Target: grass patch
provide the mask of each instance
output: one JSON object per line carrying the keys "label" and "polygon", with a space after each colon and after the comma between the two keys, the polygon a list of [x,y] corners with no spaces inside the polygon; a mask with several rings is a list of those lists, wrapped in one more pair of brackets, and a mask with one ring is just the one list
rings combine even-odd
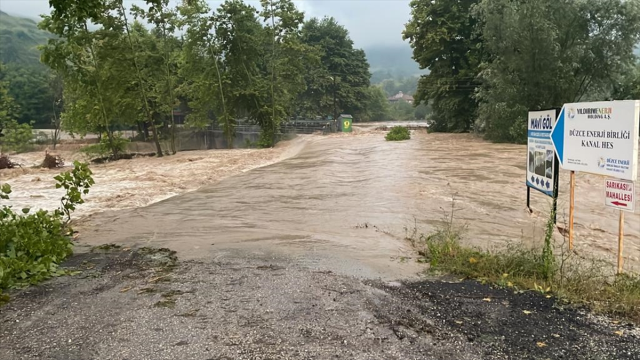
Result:
{"label": "grass patch", "polygon": [[[512,244],[498,251],[484,250],[464,246],[461,239],[465,229],[456,226],[453,220],[454,210],[452,205],[452,210],[445,215],[444,224],[429,235],[418,235],[415,229],[408,237],[418,249],[424,261],[430,263],[430,271],[438,273],[448,273],[506,288],[511,288],[515,291],[535,291],[547,296],[554,296],[560,301],[570,304],[587,307],[594,312],[627,319],[640,325],[640,277],[633,274],[612,276],[613,264],[604,260],[579,256],[567,250],[565,244],[552,244],[553,231],[548,231],[543,249],[529,249],[517,244]],[[547,228],[552,230],[554,225],[550,218]],[[554,250],[560,252],[554,255]]]}
{"label": "grass patch", "polygon": [[409,129],[408,128],[401,126],[394,126],[384,138],[388,141],[399,141],[408,140],[411,138]]}

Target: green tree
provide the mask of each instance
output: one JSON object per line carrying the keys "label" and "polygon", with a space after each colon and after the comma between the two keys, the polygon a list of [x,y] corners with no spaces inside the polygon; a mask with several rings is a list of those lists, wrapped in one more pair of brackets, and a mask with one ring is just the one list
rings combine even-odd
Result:
{"label": "green tree", "polygon": [[232,138],[234,129],[234,119],[228,112],[221,61],[222,53],[215,35],[216,18],[210,13],[210,8],[203,0],[188,1],[178,8],[182,17],[181,26],[185,28],[184,41],[179,72],[181,77],[185,79],[180,91],[187,98],[191,112],[186,119],[188,127],[204,128],[210,125],[213,118],[217,119],[222,126],[228,141]]}
{"label": "green tree", "polygon": [[16,120],[20,123],[33,123],[40,127],[48,127],[51,114],[51,99],[53,95],[48,85],[50,73],[45,67],[38,66],[12,63],[5,66],[5,79],[9,85],[8,90],[10,95],[14,98],[15,102],[19,109],[16,115]]}
{"label": "green tree", "polygon": [[431,112],[431,108],[430,106],[423,103],[422,103],[415,107],[414,116],[416,120],[425,120],[429,116]]}
{"label": "green tree", "polygon": [[99,24],[111,12],[117,10],[105,0],[70,1],[62,0],[51,0],[52,13],[44,17],[39,27],[55,35],[46,45],[42,46],[42,62],[62,76],[66,84],[64,92],[66,107],[61,120],[70,131],[85,134],[89,132],[105,132],[113,150],[113,155],[117,156],[117,150],[113,143],[113,111],[117,109],[117,98],[108,92],[112,80],[103,65],[104,56],[114,49],[108,49],[120,35],[103,28],[95,31],[89,31],[89,24]]}
{"label": "green tree", "polygon": [[413,50],[413,59],[419,63],[421,69],[429,69],[431,73],[421,76],[415,96],[416,105],[428,102],[432,106],[433,131],[468,131],[476,119],[477,105],[474,94],[479,84],[476,78],[478,74],[483,51],[482,40],[475,35],[478,20],[472,15],[471,9],[480,0],[412,0],[410,4],[411,10],[411,19],[404,29],[403,38],[409,41]]}
{"label": "green tree", "polygon": [[143,109],[146,116],[147,120],[151,127],[153,132],[153,139],[156,146],[156,154],[159,158],[163,156],[163,152],[159,140],[158,130],[154,120],[153,113],[151,109],[148,88],[142,75],[142,69],[139,60],[141,49],[136,43],[134,46],[134,38],[131,33],[127,17],[127,12],[123,4],[123,0],[114,0],[116,12],[119,18],[109,19],[108,15],[103,18],[105,24],[113,25],[115,31],[120,31],[119,27],[123,27],[125,31],[130,51],[129,57],[132,61],[138,82],[137,83],[142,101]]}
{"label": "green tree", "polygon": [[415,120],[415,110],[413,106],[407,102],[400,100],[390,105],[391,110],[391,114],[392,120]]}
{"label": "green tree", "polygon": [[310,66],[305,78],[307,87],[298,100],[301,112],[307,116],[333,114],[333,96],[335,91],[337,111],[357,115],[364,112],[369,89],[370,78],[369,67],[364,51],[354,48],[353,43],[346,28],[338,23],[335,19],[326,17],[322,19],[313,18],[305,22],[301,30],[301,38],[303,43],[315,49],[320,56],[321,66]]}
{"label": "green tree", "polygon": [[51,113],[50,124],[54,131],[53,133],[52,140],[53,149],[55,150],[60,138],[61,128],[61,116],[64,106],[64,102],[63,93],[64,85],[62,77],[56,73],[49,76],[49,90],[51,94],[50,102],[51,100]]}
{"label": "green tree", "polygon": [[23,151],[27,149],[32,139],[32,131],[29,124],[19,124],[15,117],[19,109],[15,104],[14,100],[10,95],[8,91],[8,83],[3,80],[4,76],[4,67],[0,64],[0,154],[6,151]]}
{"label": "green tree", "polygon": [[388,78],[381,82],[381,87],[387,97],[390,97],[397,94],[398,92],[398,87],[395,79],[393,78]]}
{"label": "green tree", "polygon": [[299,11],[291,0],[261,0],[262,9],[260,15],[266,25],[263,30],[269,40],[268,54],[265,58],[264,66],[268,80],[259,82],[256,89],[259,94],[265,94],[260,97],[257,108],[252,110],[250,114],[251,118],[259,124],[262,130],[260,144],[262,146],[274,146],[280,124],[292,115],[297,97],[305,89],[305,82],[304,75],[306,71],[306,66],[312,61],[308,57],[311,49],[300,41],[300,28],[303,22],[304,16],[303,12]]}
{"label": "green tree", "polygon": [[[177,12],[169,7],[169,0],[147,0],[148,11],[134,4],[132,8],[135,18],[143,18],[156,27],[153,32],[156,37],[152,38],[147,37],[146,46],[141,46],[139,38],[149,34],[142,27],[138,26],[133,30],[137,33],[136,42],[143,58],[142,71],[146,80],[151,83],[150,98],[152,113],[169,119],[171,124],[170,137],[171,150],[173,154],[177,153],[175,142],[175,132],[176,128],[174,110],[179,103],[175,89],[178,82],[178,51],[180,46],[179,41],[175,38],[174,33],[180,22]],[[149,68],[158,68],[162,71],[148,71]]]}
{"label": "green tree", "polygon": [[[259,112],[261,99],[259,95],[261,82],[260,75],[260,59],[265,57],[265,49],[262,45],[267,39],[260,23],[256,15],[257,11],[254,7],[245,4],[238,0],[228,0],[219,7],[215,18],[216,24],[216,35],[222,56],[221,66],[223,70],[224,86],[227,103],[226,112],[221,118],[224,129],[235,125],[235,119],[241,116],[245,116],[251,112],[255,113]],[[233,131],[225,130],[229,147],[233,146]]]}
{"label": "green tree", "polygon": [[478,94],[480,104],[478,122],[478,127],[484,130],[487,138],[496,141],[522,142],[526,141],[526,112],[530,110],[559,107],[565,103],[608,98],[615,81],[634,60],[633,50],[640,37],[640,3],[636,1],[612,0],[578,0],[560,1],[548,0],[532,1],[482,0],[476,14],[483,25],[481,29],[488,60],[483,66],[481,76],[483,84]]}
{"label": "green tree", "polygon": [[627,70],[623,72],[618,81],[614,86],[612,94],[612,99],[617,100],[635,100],[640,99],[640,61],[634,66],[630,66]]}
{"label": "green tree", "polygon": [[8,85],[5,79],[5,68],[0,62],[0,134],[2,134],[2,130],[7,126],[8,122],[14,120],[14,116],[16,109],[13,98],[10,95],[8,91]]}
{"label": "green tree", "polygon": [[367,121],[382,121],[391,119],[390,107],[386,96],[382,89],[378,86],[369,86],[366,96],[366,101],[364,105],[364,110],[362,113],[362,120]]}

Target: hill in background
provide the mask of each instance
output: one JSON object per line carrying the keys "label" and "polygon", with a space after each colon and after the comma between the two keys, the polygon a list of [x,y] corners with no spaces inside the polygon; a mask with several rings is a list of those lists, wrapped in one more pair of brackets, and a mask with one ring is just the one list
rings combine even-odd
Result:
{"label": "hill in background", "polygon": [[40,53],[36,46],[45,44],[50,37],[49,34],[37,28],[37,24],[34,20],[12,16],[4,12],[0,11],[0,62],[7,63],[16,63],[33,65],[40,64]]}
{"label": "hill in background", "polygon": [[395,79],[416,76],[427,72],[420,69],[418,65],[412,58],[412,50],[408,42],[395,45],[373,46],[364,49],[370,65],[370,70],[373,75],[372,82],[377,83],[384,79],[397,78]]}

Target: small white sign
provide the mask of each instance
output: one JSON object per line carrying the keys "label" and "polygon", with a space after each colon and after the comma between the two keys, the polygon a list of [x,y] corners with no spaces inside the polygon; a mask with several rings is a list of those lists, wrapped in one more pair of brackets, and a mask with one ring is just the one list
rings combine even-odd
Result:
{"label": "small white sign", "polygon": [[640,116],[640,100],[629,101],[615,101],[565,104],[559,116],[555,131],[552,136],[562,168],[568,170],[585,172],[633,181],[637,179],[638,139]]}
{"label": "small white sign", "polygon": [[532,111],[528,113],[528,150],[527,161],[526,184],[528,187],[533,188],[553,198],[557,173],[554,148],[550,138],[557,116],[556,110],[547,110],[545,111]]}
{"label": "small white sign", "polygon": [[605,179],[605,205],[621,210],[634,212],[635,208],[635,197],[634,182],[615,179]]}

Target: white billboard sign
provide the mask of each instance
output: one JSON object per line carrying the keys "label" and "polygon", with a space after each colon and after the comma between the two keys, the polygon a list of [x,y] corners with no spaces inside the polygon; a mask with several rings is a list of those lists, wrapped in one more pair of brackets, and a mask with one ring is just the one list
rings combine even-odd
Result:
{"label": "white billboard sign", "polygon": [[554,149],[550,138],[556,119],[556,110],[549,110],[545,111],[533,111],[528,113],[528,151],[527,162],[526,185],[539,191],[549,196],[554,196],[557,173]]}
{"label": "white billboard sign", "polygon": [[635,208],[635,196],[634,183],[630,181],[619,180],[615,179],[605,179],[605,205],[621,210],[634,212]]}
{"label": "white billboard sign", "polygon": [[565,104],[558,118],[557,124],[551,136],[560,162],[565,170],[580,171],[634,181],[637,177],[638,145],[638,139],[640,116],[640,100],[620,101]]}

